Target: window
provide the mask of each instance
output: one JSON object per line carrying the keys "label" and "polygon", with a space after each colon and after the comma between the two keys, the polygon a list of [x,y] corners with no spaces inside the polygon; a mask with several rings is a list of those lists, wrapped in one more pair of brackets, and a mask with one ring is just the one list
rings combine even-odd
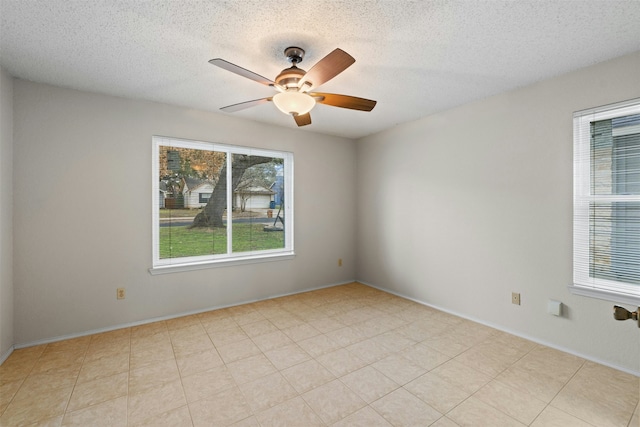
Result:
{"label": "window", "polygon": [[[153,137],[153,213],[153,265],[149,272],[153,274],[239,263],[264,261],[293,257],[293,153],[176,139],[165,137]],[[274,211],[272,202],[277,186],[279,204]],[[247,196],[238,198],[239,192]]]}
{"label": "window", "polygon": [[199,203],[203,203],[206,204],[209,200],[211,196],[212,193],[199,193]]}
{"label": "window", "polygon": [[574,293],[602,298],[620,302],[640,305],[640,99],[628,102],[574,113],[574,285],[570,288]]}

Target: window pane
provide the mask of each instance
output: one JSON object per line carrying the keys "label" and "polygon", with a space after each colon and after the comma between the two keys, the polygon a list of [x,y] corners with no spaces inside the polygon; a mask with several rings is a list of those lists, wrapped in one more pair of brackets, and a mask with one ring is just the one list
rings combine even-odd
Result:
{"label": "window pane", "polygon": [[613,148],[612,152],[613,164],[612,168],[613,172],[612,180],[614,184],[614,194],[627,195],[640,195],[640,115],[632,115],[613,119],[612,120]]}
{"label": "window pane", "polygon": [[631,115],[612,119],[598,121],[591,123],[591,187],[594,195],[640,195],[640,115]]}
{"label": "window pane", "polygon": [[199,203],[204,204],[206,204],[209,200],[211,196],[211,193],[199,193]]}
{"label": "window pane", "polygon": [[614,276],[618,281],[640,285],[640,202],[634,203],[614,203],[613,208],[612,253],[612,269]]}
{"label": "window pane", "polygon": [[[625,199],[618,201],[599,201],[590,203],[590,276],[598,278],[633,284],[640,284],[640,203]],[[627,196],[640,194],[640,115],[637,114],[591,122],[591,187],[594,196]]]}
{"label": "window pane", "polygon": [[234,188],[232,232],[233,238],[232,250],[234,253],[275,249],[281,249],[285,247],[282,206],[276,206],[276,194],[280,191],[284,191],[282,179],[277,180],[278,172],[282,170],[284,165],[284,159],[277,157],[233,154],[233,174]]}
{"label": "window pane", "polygon": [[[159,259],[221,254],[226,253],[226,227],[221,218],[226,206],[226,192],[221,188],[216,189],[220,181],[227,155],[221,152],[177,147],[160,146],[159,153],[160,204],[159,215]],[[211,219],[219,212],[220,220],[216,222]],[[215,204],[212,200],[215,193]]]}
{"label": "window pane", "polygon": [[640,202],[623,203],[619,202],[592,202],[590,206],[590,277],[612,280],[626,283],[640,285]]}

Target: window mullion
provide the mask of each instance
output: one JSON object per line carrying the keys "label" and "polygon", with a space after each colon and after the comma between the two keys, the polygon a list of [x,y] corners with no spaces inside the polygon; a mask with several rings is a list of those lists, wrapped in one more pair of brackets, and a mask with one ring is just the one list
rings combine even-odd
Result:
{"label": "window mullion", "polygon": [[226,235],[227,233],[227,255],[231,255],[233,246],[233,232],[232,221],[233,217],[232,210],[233,185],[232,178],[232,166],[233,162],[232,160],[233,154],[229,151],[227,151],[226,161],[227,163],[226,177],[227,183],[226,192],[227,212]]}

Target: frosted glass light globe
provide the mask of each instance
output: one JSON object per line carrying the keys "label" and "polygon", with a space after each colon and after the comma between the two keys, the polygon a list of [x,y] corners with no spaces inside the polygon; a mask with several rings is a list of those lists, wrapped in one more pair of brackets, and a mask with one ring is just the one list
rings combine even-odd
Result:
{"label": "frosted glass light globe", "polygon": [[308,94],[296,91],[286,91],[274,95],[272,99],[277,108],[285,114],[298,115],[302,115],[308,113],[315,105],[315,99]]}

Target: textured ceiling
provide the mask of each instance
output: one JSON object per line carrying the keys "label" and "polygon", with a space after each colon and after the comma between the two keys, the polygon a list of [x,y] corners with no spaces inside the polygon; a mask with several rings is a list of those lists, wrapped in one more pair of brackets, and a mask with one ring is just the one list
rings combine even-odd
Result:
{"label": "textured ceiling", "polygon": [[[340,93],[378,100],[376,108],[369,113],[317,105],[312,112],[313,123],[302,130],[357,138],[437,112],[599,62],[640,50],[640,0],[606,1],[597,0],[569,1],[522,0],[517,1],[305,0],[235,0],[231,1],[93,0],[0,0],[0,65],[11,74],[22,79],[119,96],[156,101],[218,112],[220,107],[272,95],[272,89],[208,64],[208,59],[220,57],[272,79],[289,65],[281,52],[290,45],[303,47],[307,54],[300,67],[306,69],[338,46],[356,58],[356,63],[319,89],[324,92]],[[294,121],[269,104],[232,114],[238,117],[294,128]]]}

